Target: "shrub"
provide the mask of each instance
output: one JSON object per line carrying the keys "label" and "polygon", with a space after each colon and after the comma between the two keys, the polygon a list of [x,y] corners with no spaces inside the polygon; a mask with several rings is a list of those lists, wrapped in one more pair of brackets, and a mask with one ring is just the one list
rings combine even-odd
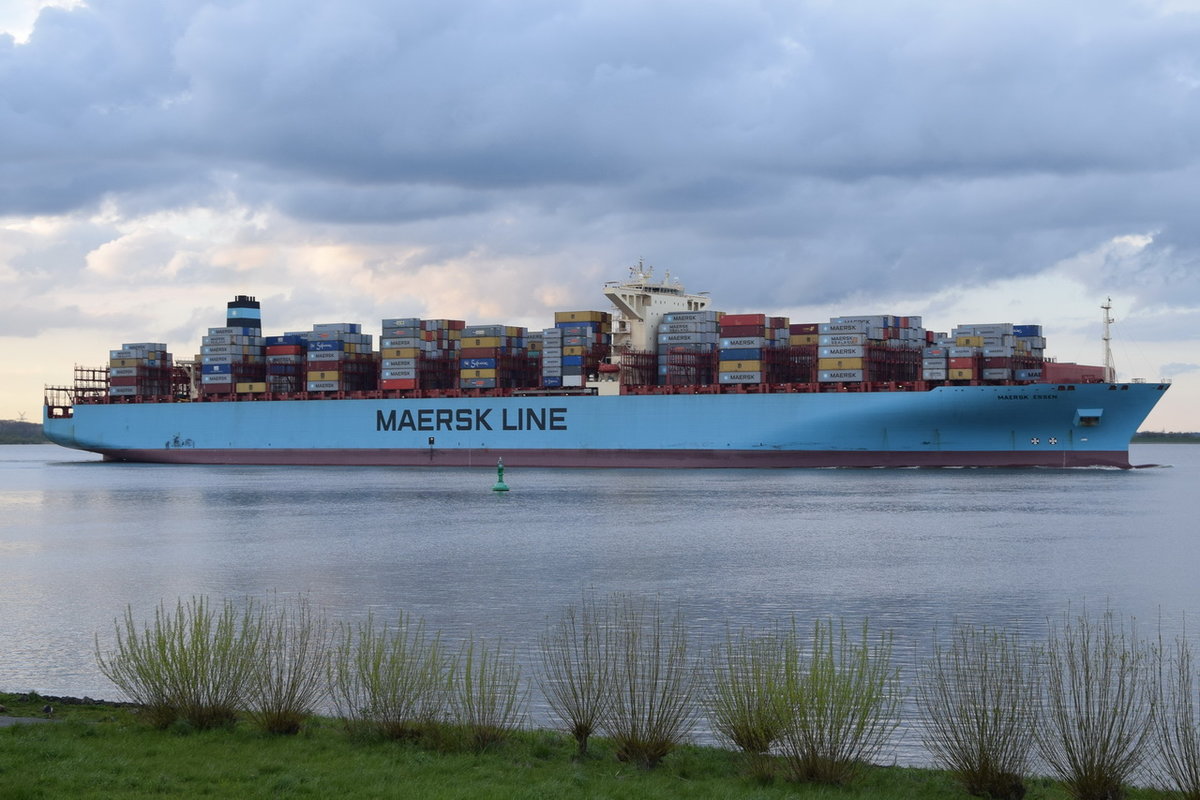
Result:
{"label": "shrub", "polygon": [[524,721],[528,693],[524,688],[520,668],[513,653],[503,651],[500,645],[491,646],[475,639],[473,634],[463,645],[450,670],[449,693],[450,722],[462,727],[474,749],[482,750],[503,740]]}
{"label": "shrub", "polygon": [[233,723],[244,703],[248,682],[254,668],[261,618],[250,601],[240,613],[230,600],[224,600],[218,612],[204,597],[197,597],[185,604],[179,599],[173,614],[162,604],[156,609],[154,623],[139,630],[128,607],[123,622],[115,621],[116,649],[104,654],[96,640],[96,659],[100,671],[133,701],[143,706],[152,725],[165,728],[178,718],[201,730]]}
{"label": "shrub", "polygon": [[742,630],[737,635],[727,634],[725,641],[714,648],[708,706],[710,722],[715,733],[749,755],[765,755],[783,736],[789,717],[786,701],[786,666],[789,653],[795,652],[794,631],[775,631],[754,635]]}
{"label": "shrub", "polygon": [[1176,642],[1174,655],[1169,664],[1160,663],[1160,675],[1157,686],[1159,698],[1158,735],[1165,771],[1175,789],[1187,800],[1200,800],[1200,718],[1197,714],[1195,674],[1191,652],[1187,640],[1181,637]]}
{"label": "shrub", "polygon": [[614,682],[612,700],[601,727],[613,739],[618,759],[652,768],[685,741],[695,721],[694,703],[699,689],[698,673],[689,655],[687,634],[682,614],[679,610],[667,622],[657,599],[652,603],[617,594],[612,600]]}
{"label": "shrub", "polygon": [[1044,658],[1044,714],[1036,730],[1039,749],[1044,759],[1072,797],[1082,800],[1111,800],[1124,796],[1124,785],[1134,776],[1147,756],[1147,744],[1155,732],[1150,647],[1136,638],[1131,622],[1129,629],[1109,610],[1097,621],[1084,613],[1073,619],[1068,615],[1060,631],[1052,623]]}
{"label": "shrub", "polygon": [[329,627],[323,614],[314,611],[306,598],[301,597],[290,603],[272,605],[264,614],[258,650],[250,680],[248,695],[249,715],[256,724],[270,733],[293,734],[299,731],[306,717],[311,714],[327,693],[326,679],[330,644]]}
{"label": "shrub", "polygon": [[861,641],[856,645],[850,642],[844,623],[823,622],[818,620],[814,624],[810,656],[802,662],[797,649],[788,660],[786,682],[790,722],[784,741],[785,756],[794,779],[833,784],[843,784],[853,777],[859,764],[876,756],[899,723],[898,671],[892,667],[892,637],[890,633],[880,636],[873,645],[869,640],[867,622],[863,624]]}
{"label": "shrub", "polygon": [[960,626],[952,633],[948,647],[936,643],[934,654],[921,670],[917,684],[918,707],[924,725],[923,740],[937,765],[951,772],[970,794],[1002,800],[1018,800],[1025,795],[1024,779],[1028,773],[1040,698],[1034,666],[1029,660],[1029,652],[1014,633]]}
{"label": "shrub", "polygon": [[414,622],[410,616],[401,613],[395,629],[376,625],[373,616],[356,626],[344,625],[328,669],[330,691],[338,713],[352,729],[370,729],[388,737],[401,739],[418,737],[443,715],[445,704],[446,679],[449,663],[443,652],[439,635],[427,636],[423,620]]}
{"label": "shrub", "polygon": [[569,606],[556,624],[549,627],[539,638],[539,649],[542,667],[539,683],[550,708],[576,742],[578,756],[586,756],[589,739],[597,730],[612,701],[613,653],[610,619],[607,606],[598,603],[593,595],[587,593],[579,606]]}

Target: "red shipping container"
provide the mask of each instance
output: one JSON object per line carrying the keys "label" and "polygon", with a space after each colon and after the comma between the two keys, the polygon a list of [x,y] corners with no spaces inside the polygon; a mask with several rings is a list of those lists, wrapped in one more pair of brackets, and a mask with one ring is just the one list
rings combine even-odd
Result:
{"label": "red shipping container", "polygon": [[235,385],[231,383],[225,384],[202,384],[201,388],[202,394],[232,394]]}
{"label": "red shipping container", "polygon": [[336,372],[340,371],[341,365],[345,362],[338,360],[333,361],[307,361],[307,370],[310,372]]}
{"label": "red shipping container", "polygon": [[380,389],[385,390],[401,390],[414,389],[418,388],[418,381],[415,379],[384,379],[379,382]]}
{"label": "red shipping container", "polygon": [[805,324],[793,324],[789,326],[789,332],[793,335],[813,335],[819,333],[819,326],[815,323],[807,323]]}
{"label": "red shipping container", "polygon": [[727,327],[722,323],[720,330],[720,337],[725,338],[750,337],[764,337],[766,329],[760,325],[747,325]]}
{"label": "red shipping container", "polygon": [[726,314],[721,318],[720,323],[722,330],[729,326],[758,326],[760,329],[766,327],[766,316],[763,314]]}
{"label": "red shipping container", "polygon": [[950,369],[973,369],[976,365],[976,359],[973,357],[960,357],[956,358],[952,357],[948,359]]}
{"label": "red shipping container", "polygon": [[110,377],[109,381],[111,386],[136,386],[140,379],[136,376],[117,376],[115,377]]}
{"label": "red shipping container", "polygon": [[1011,368],[1013,359],[1010,357],[989,357],[984,359],[984,367],[991,369],[1006,369]]}
{"label": "red shipping container", "polygon": [[463,348],[458,351],[460,358],[496,358],[501,357],[502,353],[500,348]]}
{"label": "red shipping container", "polygon": [[782,317],[772,317],[769,319],[770,327],[775,328],[787,328],[789,325],[789,319]]}
{"label": "red shipping container", "polygon": [[303,346],[297,345],[272,345],[265,348],[265,355],[296,355],[305,353]]}

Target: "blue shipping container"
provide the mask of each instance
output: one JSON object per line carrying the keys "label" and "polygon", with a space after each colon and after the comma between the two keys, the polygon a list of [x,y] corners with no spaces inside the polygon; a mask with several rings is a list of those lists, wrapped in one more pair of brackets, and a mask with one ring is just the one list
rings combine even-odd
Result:
{"label": "blue shipping container", "polygon": [[202,364],[202,374],[232,374],[232,364]]}
{"label": "blue shipping container", "polygon": [[562,387],[562,380],[561,376],[542,375],[542,385],[546,387]]}
{"label": "blue shipping container", "polygon": [[719,358],[723,361],[739,361],[760,360],[762,357],[762,349],[743,348],[741,349],[723,349],[719,351]]}
{"label": "blue shipping container", "polygon": [[582,366],[584,356],[562,356],[562,366]]}
{"label": "blue shipping container", "polygon": [[460,360],[460,369],[496,369],[497,359],[493,358],[465,358]]}
{"label": "blue shipping container", "polygon": [[304,344],[305,340],[301,337],[297,335],[282,335],[278,336],[270,336],[265,338],[265,342],[266,346],[278,346],[287,345],[291,346]]}

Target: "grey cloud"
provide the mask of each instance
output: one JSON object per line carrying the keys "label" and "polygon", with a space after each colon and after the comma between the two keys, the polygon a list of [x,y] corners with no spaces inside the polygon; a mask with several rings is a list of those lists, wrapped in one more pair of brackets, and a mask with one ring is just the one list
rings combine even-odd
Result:
{"label": "grey cloud", "polygon": [[438,256],[484,246],[497,255],[558,248],[565,262],[621,264],[641,255],[675,264],[690,284],[753,306],[785,297],[825,303],[868,287],[882,291],[985,283],[999,276],[1031,274],[1118,236],[1154,232],[1156,242],[1137,257],[1103,268],[1109,284],[1143,293],[1145,303],[1198,300],[1195,177],[1200,119],[1199,13],[1166,16],[1139,2],[961,4],[701,3],[439,3],[174,0],[149,7],[134,0],[94,0],[77,10],[44,10],[28,45],[0,44],[0,214],[63,212],[111,199],[126,214],[208,203],[274,208],[349,241],[393,224],[392,236]]}

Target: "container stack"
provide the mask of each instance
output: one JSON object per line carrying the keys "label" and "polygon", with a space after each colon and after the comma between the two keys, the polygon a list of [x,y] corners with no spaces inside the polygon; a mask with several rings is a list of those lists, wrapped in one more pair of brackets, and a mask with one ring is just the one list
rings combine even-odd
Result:
{"label": "container stack", "polygon": [[920,316],[866,315],[834,317],[818,326],[818,356],[817,369],[819,382],[900,382],[916,380],[922,373],[923,351],[927,338]]}
{"label": "container stack", "polygon": [[721,319],[719,325],[718,358],[718,383],[723,384],[753,384],[775,381],[776,377],[772,374],[780,360],[776,356],[776,352],[786,352],[786,346],[789,340],[788,321],[781,317],[770,318],[762,314],[726,314]]}
{"label": "container stack", "polygon": [[325,323],[314,325],[311,331],[288,334],[302,336],[306,342],[306,373],[305,388],[307,392],[337,392],[374,390],[378,384],[377,362],[372,349],[372,335],[361,333],[361,325],[357,323]]}
{"label": "container stack", "polygon": [[425,320],[417,318],[388,318],[381,321],[379,388],[385,390],[448,389],[457,387],[457,356],[465,321],[447,319]]}
{"label": "container stack", "polygon": [[1011,381],[1031,382],[1041,379],[1045,343],[1040,326],[1005,323],[958,325],[948,334],[935,334],[931,345],[925,348],[922,376],[925,380],[940,381],[1006,382]]}
{"label": "container stack", "polygon": [[657,359],[658,383],[662,385],[697,385],[714,383],[715,378],[714,371],[715,357],[720,338],[719,324],[723,312],[709,310],[704,311],[674,312],[665,314],[657,329]]}
{"label": "container stack", "polygon": [[558,328],[546,328],[541,331],[537,343],[537,348],[533,351],[541,354],[537,356],[541,378],[540,382],[541,386],[549,388],[557,388],[563,385],[562,380],[563,330]]}
{"label": "container stack", "polygon": [[611,313],[590,310],[586,311],[555,311],[555,329],[562,332],[562,376],[561,387],[583,387],[587,375],[596,374],[600,363],[608,358],[611,344]]}
{"label": "container stack", "polygon": [[286,334],[281,336],[270,336],[265,338],[266,378],[267,390],[273,393],[291,393],[305,390],[306,374],[306,340],[302,334]]}
{"label": "container stack", "polygon": [[224,395],[236,393],[254,393],[267,391],[267,373],[264,349],[265,341],[261,334],[261,304],[252,297],[239,295],[227,305],[226,326],[218,328],[210,328],[202,339],[201,352],[197,360],[201,363],[201,393],[207,395]]}
{"label": "container stack", "polygon": [[531,385],[529,374],[529,361],[526,355],[524,341],[526,328],[498,325],[466,326],[462,332],[459,353],[459,389],[491,389],[499,387],[508,388]]}
{"label": "container stack", "polygon": [[171,379],[173,368],[173,360],[164,343],[124,343],[120,349],[109,351],[109,395],[116,397],[153,397],[170,395],[172,391]]}

